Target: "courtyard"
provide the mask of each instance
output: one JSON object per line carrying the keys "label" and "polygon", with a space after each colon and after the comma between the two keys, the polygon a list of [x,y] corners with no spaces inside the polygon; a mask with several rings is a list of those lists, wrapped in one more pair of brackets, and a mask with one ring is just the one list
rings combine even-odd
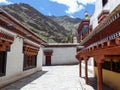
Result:
{"label": "courtyard", "polygon": [[[89,86],[91,85],[86,85],[85,82],[84,78],[79,77],[78,74],[79,76],[79,65],[60,65],[56,66],[43,66],[42,71],[41,71],[29,76],[15,82],[5,87],[0,89],[1,90],[96,90],[95,87]],[[94,86],[95,85],[95,81],[92,81],[96,79],[93,79],[93,77],[92,73],[89,73],[89,78],[91,78],[90,80],[90,84]],[[104,90],[113,90],[108,88],[109,87],[104,86]],[[84,67],[83,69],[82,67],[82,72],[84,73]],[[84,77],[84,74],[82,76]]]}

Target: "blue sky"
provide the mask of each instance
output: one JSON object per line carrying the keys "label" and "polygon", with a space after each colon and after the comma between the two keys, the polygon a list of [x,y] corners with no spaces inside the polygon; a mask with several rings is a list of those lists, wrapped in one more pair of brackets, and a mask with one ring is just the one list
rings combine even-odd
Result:
{"label": "blue sky", "polygon": [[84,18],[84,12],[87,11],[90,16],[93,12],[94,10],[94,5],[96,0],[0,0],[0,5],[3,5],[17,3],[25,3],[30,5],[36,9],[40,12],[44,14],[44,15],[48,15],[52,16],[50,15],[58,16],[69,15],[67,16],[75,17]]}

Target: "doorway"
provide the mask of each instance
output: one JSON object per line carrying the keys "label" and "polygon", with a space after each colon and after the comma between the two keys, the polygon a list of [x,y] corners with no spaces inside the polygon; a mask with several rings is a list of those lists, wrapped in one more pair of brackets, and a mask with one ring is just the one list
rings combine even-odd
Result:
{"label": "doorway", "polygon": [[51,56],[46,56],[46,65],[49,66],[51,65]]}
{"label": "doorway", "polygon": [[45,60],[45,64],[46,66],[50,66],[52,64],[51,61],[51,57],[53,52],[54,51],[50,49],[46,49],[45,51],[44,49]]}

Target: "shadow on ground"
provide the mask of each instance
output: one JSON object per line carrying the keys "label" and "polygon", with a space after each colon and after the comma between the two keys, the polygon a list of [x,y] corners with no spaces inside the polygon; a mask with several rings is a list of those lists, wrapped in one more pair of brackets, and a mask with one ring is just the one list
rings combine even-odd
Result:
{"label": "shadow on ground", "polygon": [[37,72],[33,74],[28,76],[21,79],[6,86],[0,89],[1,90],[19,90],[28,84],[30,84],[30,83],[43,75],[49,71],[39,71],[41,72]]}
{"label": "shadow on ground", "polygon": [[[89,85],[90,85],[95,89],[93,90],[97,90],[97,79],[93,77],[92,77],[90,78],[89,79]],[[108,86],[109,85],[104,84],[103,85],[103,90],[115,90],[113,89]]]}

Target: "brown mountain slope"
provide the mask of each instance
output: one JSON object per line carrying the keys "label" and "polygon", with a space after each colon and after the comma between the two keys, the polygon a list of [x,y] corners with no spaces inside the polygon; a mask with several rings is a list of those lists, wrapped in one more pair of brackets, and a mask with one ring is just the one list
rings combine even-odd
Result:
{"label": "brown mountain slope", "polygon": [[82,20],[79,18],[72,18],[68,16],[58,16],[60,17],[52,16],[48,16],[48,17],[57,23],[61,26],[63,26],[66,30],[71,31],[74,35],[78,27]]}
{"label": "brown mountain slope", "polygon": [[32,7],[27,4],[26,4],[20,3],[22,4],[14,4],[2,6],[0,7],[3,9],[7,12],[12,16],[18,20],[19,21],[26,26],[35,33],[39,35],[42,39],[48,42],[63,42],[64,38],[68,35],[66,34],[69,33],[66,29],[55,22],[49,18],[45,16]]}

